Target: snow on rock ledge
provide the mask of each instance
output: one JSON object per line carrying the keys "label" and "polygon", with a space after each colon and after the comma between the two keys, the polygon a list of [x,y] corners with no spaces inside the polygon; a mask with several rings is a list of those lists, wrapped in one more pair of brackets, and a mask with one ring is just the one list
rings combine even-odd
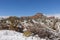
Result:
{"label": "snow on rock ledge", "polygon": [[41,39],[38,37],[33,37],[33,39],[32,38],[32,36],[28,37],[23,36],[23,33],[15,32],[17,31],[7,30],[0,30],[0,40],[40,40],[44,40],[46,39]]}

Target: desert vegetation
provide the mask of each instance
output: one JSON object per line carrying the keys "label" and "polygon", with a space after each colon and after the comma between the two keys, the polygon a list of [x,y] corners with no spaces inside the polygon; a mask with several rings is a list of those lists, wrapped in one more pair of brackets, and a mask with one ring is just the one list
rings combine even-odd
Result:
{"label": "desert vegetation", "polygon": [[49,17],[46,16],[41,13],[37,13],[36,15],[32,16],[26,16],[28,17],[25,16],[21,17],[11,16],[7,18],[4,18],[0,20],[0,30],[12,30],[23,33],[24,35],[24,36],[28,37],[32,35],[33,36],[37,35],[41,38],[46,38],[46,40],[60,40],[59,37],[60,39],[60,19],[53,16]]}

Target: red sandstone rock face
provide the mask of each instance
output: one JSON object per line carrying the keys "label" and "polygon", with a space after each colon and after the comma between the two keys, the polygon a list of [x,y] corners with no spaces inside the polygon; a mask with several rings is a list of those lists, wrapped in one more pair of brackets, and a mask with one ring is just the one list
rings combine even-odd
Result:
{"label": "red sandstone rock face", "polygon": [[36,15],[32,16],[29,17],[32,19],[36,19],[43,16],[43,14],[41,13],[37,13]]}
{"label": "red sandstone rock face", "polygon": [[43,14],[42,13],[38,13],[34,16],[43,16]]}

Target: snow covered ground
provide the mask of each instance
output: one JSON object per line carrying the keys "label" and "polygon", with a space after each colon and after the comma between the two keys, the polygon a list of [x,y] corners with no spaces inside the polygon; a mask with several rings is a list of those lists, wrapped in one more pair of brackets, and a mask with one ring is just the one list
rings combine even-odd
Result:
{"label": "snow covered ground", "polygon": [[32,39],[32,36],[28,37],[23,36],[23,34],[15,31],[9,30],[0,30],[0,40],[44,40],[46,39],[41,39],[38,37],[33,37]]}

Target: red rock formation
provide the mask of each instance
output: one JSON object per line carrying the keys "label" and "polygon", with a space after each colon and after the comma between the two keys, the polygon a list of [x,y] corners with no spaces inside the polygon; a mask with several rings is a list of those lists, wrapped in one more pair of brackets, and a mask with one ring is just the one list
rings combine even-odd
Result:
{"label": "red rock formation", "polygon": [[43,16],[43,14],[41,13],[37,13],[36,15],[32,16],[29,17],[32,19],[36,19]]}

